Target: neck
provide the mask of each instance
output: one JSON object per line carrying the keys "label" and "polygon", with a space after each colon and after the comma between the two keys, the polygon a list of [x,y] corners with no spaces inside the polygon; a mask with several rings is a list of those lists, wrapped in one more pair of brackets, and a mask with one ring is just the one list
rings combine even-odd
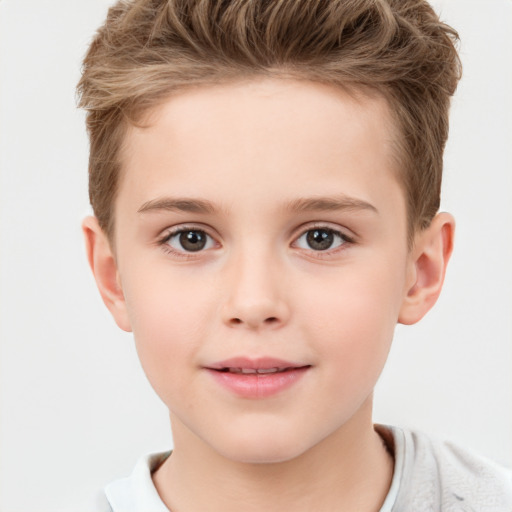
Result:
{"label": "neck", "polygon": [[343,511],[378,512],[390,487],[393,470],[393,461],[371,421],[371,398],[357,415],[335,432],[299,456],[285,462],[252,464],[227,459],[200,440],[183,425],[174,419],[173,426],[175,448],[172,454],[153,476],[154,483],[163,501],[171,511],[190,511],[203,510],[228,512],[240,510],[241,503],[244,511],[272,511],[292,510],[298,512],[314,510],[319,511]]}

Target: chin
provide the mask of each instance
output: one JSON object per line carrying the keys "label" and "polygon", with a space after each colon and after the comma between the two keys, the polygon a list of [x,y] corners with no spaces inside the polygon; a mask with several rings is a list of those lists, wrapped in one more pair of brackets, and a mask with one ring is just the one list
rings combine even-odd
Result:
{"label": "chin", "polygon": [[289,433],[280,433],[275,431],[265,433],[260,431],[251,435],[247,432],[242,436],[231,436],[222,440],[223,442],[217,444],[214,448],[219,454],[226,458],[235,462],[250,464],[271,464],[287,462],[300,456],[310,448],[314,443],[307,443],[305,439],[301,439],[296,432],[294,436]]}
{"label": "chin", "polygon": [[264,448],[258,450],[257,447],[251,447],[251,449],[246,449],[238,451],[228,451],[221,454],[232,461],[247,464],[276,464],[290,461],[302,455],[303,451],[293,450],[287,450],[280,447],[275,450]]}

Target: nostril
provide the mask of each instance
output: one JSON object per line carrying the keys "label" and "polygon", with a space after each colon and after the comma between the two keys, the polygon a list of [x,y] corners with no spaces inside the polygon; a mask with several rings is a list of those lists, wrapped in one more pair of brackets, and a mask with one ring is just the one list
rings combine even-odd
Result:
{"label": "nostril", "polygon": [[245,324],[249,327],[254,328],[265,325],[271,327],[280,323],[279,317],[274,317],[260,318],[249,318],[245,319],[244,317],[240,318],[236,317],[231,317],[228,321],[231,326],[236,326]]}

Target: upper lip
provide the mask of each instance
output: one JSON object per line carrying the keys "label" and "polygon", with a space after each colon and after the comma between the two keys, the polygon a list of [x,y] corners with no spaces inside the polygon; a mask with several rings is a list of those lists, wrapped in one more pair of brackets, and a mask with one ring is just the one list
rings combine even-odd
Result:
{"label": "upper lip", "polygon": [[248,369],[260,370],[261,369],[274,369],[276,368],[280,370],[291,368],[299,368],[309,366],[308,364],[298,363],[270,357],[248,358],[250,357],[236,357],[206,365],[206,368],[216,370],[223,370],[231,368]]}

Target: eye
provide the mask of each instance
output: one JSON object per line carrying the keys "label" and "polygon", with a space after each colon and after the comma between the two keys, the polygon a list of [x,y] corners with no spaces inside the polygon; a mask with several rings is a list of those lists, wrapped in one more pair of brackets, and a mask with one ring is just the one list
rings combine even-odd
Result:
{"label": "eye", "polygon": [[213,247],[214,243],[212,238],[208,234],[201,230],[195,229],[190,229],[184,228],[169,234],[161,241],[162,245],[167,245],[174,252],[196,252]]}
{"label": "eye", "polygon": [[315,251],[325,251],[337,248],[352,240],[340,232],[326,227],[320,227],[308,230],[301,235],[297,240],[296,245],[303,249],[311,249]]}

